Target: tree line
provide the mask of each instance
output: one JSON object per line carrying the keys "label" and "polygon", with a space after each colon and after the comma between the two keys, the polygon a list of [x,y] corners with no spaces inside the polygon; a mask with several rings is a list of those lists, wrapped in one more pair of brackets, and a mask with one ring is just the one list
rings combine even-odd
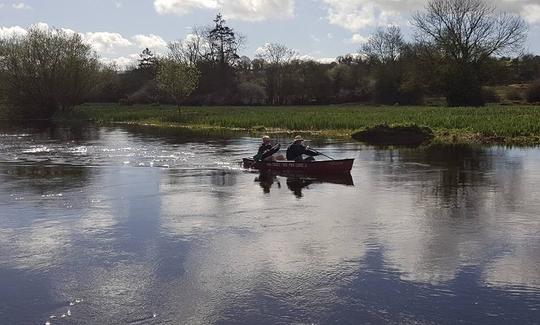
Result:
{"label": "tree line", "polygon": [[[520,16],[499,12],[489,2],[482,0],[429,0],[424,10],[416,14],[410,22],[415,30],[415,39],[406,41],[399,27],[393,26],[378,29],[356,53],[339,56],[332,64],[302,59],[296,51],[283,44],[267,44],[252,58],[238,54],[247,39],[227,25],[222,16],[218,14],[210,26],[193,28],[192,34],[184,41],[170,42],[167,55],[157,56],[149,49],[143,50],[136,65],[121,71],[114,67],[100,64],[97,55],[77,34],[68,34],[60,30],[30,30],[27,35],[5,39],[0,42],[0,89],[4,103],[18,113],[46,118],[58,110],[64,110],[84,102],[116,102],[126,105],[137,103],[174,103],[178,105],[298,105],[365,102],[392,105],[422,105],[427,98],[444,98],[448,106],[481,106],[499,96],[485,87],[522,83],[533,84],[528,91],[528,99],[533,102],[540,100],[540,85],[534,82],[540,78],[540,56],[520,54],[526,37],[528,27]],[[507,96],[518,100],[522,94],[510,91]]]}

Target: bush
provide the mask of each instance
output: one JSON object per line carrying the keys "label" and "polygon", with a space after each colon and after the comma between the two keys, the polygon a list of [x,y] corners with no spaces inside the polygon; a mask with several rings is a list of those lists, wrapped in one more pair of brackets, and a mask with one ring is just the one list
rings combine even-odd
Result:
{"label": "bush", "polygon": [[125,98],[121,98],[119,101],[119,105],[124,106],[131,106],[135,103],[130,99],[132,98],[126,97]]}
{"label": "bush", "polygon": [[485,87],[482,89],[482,93],[483,101],[487,103],[498,103],[502,100],[501,99],[494,89]]}
{"label": "bush", "polygon": [[264,103],[266,97],[266,93],[264,87],[256,83],[252,82],[244,82],[239,84],[238,88],[239,98],[240,102],[245,105],[259,105]]}
{"label": "bush", "polygon": [[528,88],[526,96],[527,98],[527,102],[532,103],[536,103],[540,102],[540,81],[537,81]]}
{"label": "bush", "polygon": [[142,87],[130,95],[129,94],[129,98],[133,103],[140,104],[146,104],[155,103],[159,101],[159,94],[160,92],[155,81],[151,80],[146,82]]}
{"label": "bush", "polygon": [[515,88],[510,88],[506,93],[506,99],[512,101],[521,101],[523,98],[522,92],[519,89]]}
{"label": "bush", "polygon": [[424,96],[422,88],[420,86],[413,83],[406,82],[401,85],[399,92],[399,105],[422,105],[424,101]]}

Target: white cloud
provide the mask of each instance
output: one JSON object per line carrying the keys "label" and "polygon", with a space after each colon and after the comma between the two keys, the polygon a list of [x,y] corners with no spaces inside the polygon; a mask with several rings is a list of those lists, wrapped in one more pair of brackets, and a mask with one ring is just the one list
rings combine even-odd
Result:
{"label": "white cloud", "polygon": [[196,9],[217,9],[218,5],[217,1],[213,0],[155,0],[154,3],[155,10],[160,14],[172,14],[183,15],[188,13]]}
{"label": "white cloud", "polygon": [[347,40],[348,43],[355,44],[361,44],[367,42],[368,38],[361,35],[357,33],[352,35],[351,39]]}
{"label": "white cloud", "polygon": [[17,10],[30,10],[33,8],[30,6],[23,2],[18,2],[20,3],[16,3],[12,4],[12,8],[16,9]]}
{"label": "white cloud", "polygon": [[115,6],[118,10],[119,9],[123,7],[123,3],[121,2],[115,2]]}
{"label": "white cloud", "polygon": [[[413,13],[420,10],[423,10],[426,4],[426,0],[321,0],[326,5],[328,22],[354,32],[371,27],[388,25],[392,24],[401,25],[405,24]],[[528,23],[535,24],[540,23],[540,6],[537,0],[496,0],[488,2],[498,10],[517,14],[521,14]]]}
{"label": "white cloud", "polygon": [[250,21],[261,21],[269,19],[277,19],[290,18],[294,16],[294,0],[217,0],[223,11],[224,17],[232,19]]}
{"label": "white cloud", "polygon": [[9,37],[26,35],[27,31],[23,28],[19,26],[14,26],[12,27],[0,27],[0,39],[11,38]]}
{"label": "white cloud", "polygon": [[114,66],[120,70],[126,70],[131,66],[135,65],[137,62],[138,55],[136,54],[132,54],[128,56],[123,56],[115,58],[107,58],[109,57],[100,58],[100,61],[105,64]]}
{"label": "white cloud", "polygon": [[401,13],[408,12],[421,8],[425,2],[420,0],[405,0],[401,1],[389,0],[322,0],[327,6],[328,13],[327,18],[330,23],[352,31],[357,31],[363,28],[381,25],[386,25],[396,23],[402,19]]}
{"label": "white cloud", "polygon": [[112,54],[116,53],[117,49],[132,46],[132,42],[125,38],[119,33],[103,32],[90,32],[81,34],[85,42],[92,45],[95,50],[100,53],[105,53]]}
{"label": "white cloud", "polygon": [[152,50],[157,51],[163,50],[167,48],[167,43],[162,37],[152,34],[147,35],[139,34],[132,37],[132,38],[135,42],[139,48],[144,49],[144,48],[148,48]]}
{"label": "white cloud", "polygon": [[538,4],[528,4],[523,7],[523,16],[526,21],[531,24],[535,24],[540,23],[540,5]]}
{"label": "white cloud", "polygon": [[171,14],[184,15],[198,9],[209,9],[222,11],[226,19],[231,19],[247,21],[261,21],[269,19],[280,19],[293,17],[294,13],[294,0],[154,0],[154,7],[159,14]]}

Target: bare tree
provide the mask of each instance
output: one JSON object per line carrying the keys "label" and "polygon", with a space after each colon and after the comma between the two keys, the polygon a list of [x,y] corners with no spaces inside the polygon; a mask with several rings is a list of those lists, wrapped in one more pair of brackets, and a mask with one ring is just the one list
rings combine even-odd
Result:
{"label": "bare tree", "polygon": [[363,46],[361,51],[368,56],[371,60],[382,63],[386,63],[395,62],[399,57],[402,50],[405,45],[405,41],[403,39],[400,28],[396,26],[391,26],[384,29],[379,28],[368,40],[367,43]]}
{"label": "bare tree", "polygon": [[495,7],[482,0],[431,0],[428,4],[425,12],[416,14],[413,18],[412,24],[418,29],[421,40],[436,44],[449,57],[457,61],[468,62],[480,62],[493,55],[499,55],[520,50],[526,38],[527,30],[526,24],[521,17],[505,13],[497,13]]}
{"label": "bare tree", "polygon": [[290,62],[299,55],[295,50],[290,49],[286,46],[282,44],[278,43],[267,43],[257,54],[255,58],[262,59],[266,62],[271,65],[281,65],[286,64]]}
{"label": "bare tree", "polygon": [[506,54],[517,51],[521,48],[526,38],[527,26],[523,19],[519,16],[497,12],[495,7],[483,0],[429,0],[425,11],[418,13],[413,17],[412,24],[417,28],[419,41],[432,45],[434,50],[438,52],[443,61],[440,65],[444,67],[446,96],[449,106],[476,106],[483,105],[481,76],[483,71],[483,66],[491,56]]}
{"label": "bare tree", "polygon": [[297,52],[282,44],[276,43],[267,43],[259,52],[256,56],[256,58],[265,61],[266,79],[266,85],[268,98],[268,102],[272,104],[280,104],[284,103],[286,90],[284,88],[284,81],[287,70],[290,66],[290,63],[298,56]]}
{"label": "bare tree", "polygon": [[179,61],[192,65],[194,65],[203,60],[207,57],[210,50],[208,40],[208,28],[196,26],[197,27],[193,27],[192,32],[183,40],[171,42],[168,46],[172,57]]}

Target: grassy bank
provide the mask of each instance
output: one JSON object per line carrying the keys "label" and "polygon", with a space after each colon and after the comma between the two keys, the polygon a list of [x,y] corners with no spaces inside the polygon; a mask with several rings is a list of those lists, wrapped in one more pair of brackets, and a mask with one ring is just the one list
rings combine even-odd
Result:
{"label": "grassy bank", "polygon": [[[296,131],[304,131],[334,136],[350,136],[352,131],[383,123],[394,124],[415,124],[431,128],[435,134],[435,141],[446,142],[478,143],[524,145],[540,145],[540,106],[491,106],[480,108],[412,107],[382,107],[345,105],[339,106],[267,107],[182,107],[180,112],[173,106],[134,106],[130,107],[114,105],[83,105],[76,108],[72,116],[91,120],[98,123],[120,122],[169,126],[177,126],[223,128],[235,128],[247,130],[271,132]],[[58,118],[67,118],[65,115]]]}

